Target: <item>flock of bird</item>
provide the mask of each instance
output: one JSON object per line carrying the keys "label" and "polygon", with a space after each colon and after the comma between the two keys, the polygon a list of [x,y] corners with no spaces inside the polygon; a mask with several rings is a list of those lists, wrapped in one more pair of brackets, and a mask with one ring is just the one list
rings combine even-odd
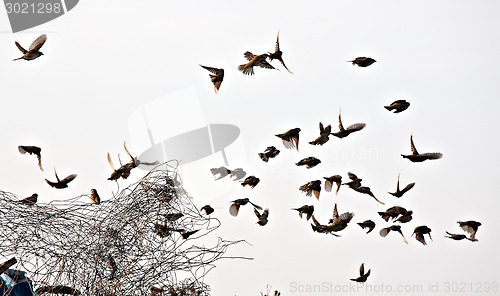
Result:
{"label": "flock of bird", "polygon": [[[306,220],[312,220],[311,227],[314,232],[329,234],[340,236],[337,232],[344,230],[353,218],[355,213],[347,212],[340,214],[335,203],[332,220],[325,224],[319,223],[314,214],[314,205],[305,205],[291,210],[298,211],[300,219],[305,215]],[[248,62],[239,66],[238,70],[247,75],[255,75],[254,66],[269,69],[276,69],[268,61],[278,60],[289,73],[293,74],[284,63],[279,43],[279,31],[274,51],[256,55],[248,51],[243,54]],[[385,237],[392,231],[397,232],[402,236],[404,242],[408,243],[401,229],[401,224],[411,221],[413,212],[400,206],[394,206],[378,213],[383,220],[387,222],[400,223],[383,228],[379,232],[380,236]],[[324,177],[324,190],[331,193],[335,182],[337,195],[342,185],[347,186],[356,192],[368,195],[380,204],[385,205],[373,193],[369,187],[361,184],[363,180],[350,171],[347,175],[350,181],[342,183],[342,175],[335,175]],[[355,123],[345,128],[342,122],[341,114],[339,112],[339,130],[333,133],[331,125],[325,126],[320,121],[319,126],[319,136],[308,144],[321,146],[329,141],[331,135],[342,139],[365,128],[366,123]],[[228,175],[243,186],[253,188],[259,184],[260,179],[255,176],[249,176],[242,180],[246,176],[246,172],[241,168],[230,170],[224,167],[210,169],[216,181]],[[253,203],[247,198],[232,200],[229,211],[232,216],[237,216],[241,206],[252,204],[259,226],[264,226],[268,223],[269,209],[265,209]],[[130,154],[124,142],[124,147],[131,160],[123,165],[120,159],[120,167],[116,170],[108,152],[108,160],[113,171],[108,180],[126,179],[130,173],[140,162]],[[447,233],[445,237],[455,240],[464,240],[477,241],[476,235],[480,222],[470,220],[468,221],[458,221],[459,226],[470,235]],[[14,42],[24,56],[15,59],[33,60],[43,55],[40,50],[47,39],[47,35],[40,35],[26,51],[18,42]],[[440,152],[424,153],[419,153],[416,148],[411,134],[410,139],[411,154],[400,154],[403,158],[416,162],[439,159],[443,156]],[[300,128],[293,128],[285,132],[276,135],[282,142],[285,148],[299,150]],[[308,197],[313,195],[319,200],[322,184],[322,180],[313,180],[298,187],[299,191],[304,192]],[[199,65],[203,68],[211,72],[210,78],[214,86],[215,93],[218,93],[224,78],[224,69]],[[431,229],[424,224],[415,228],[412,234],[423,245],[427,244],[423,236],[427,234],[432,241]],[[405,100],[397,100],[384,108],[397,114],[409,108],[410,103]],[[45,179],[49,185],[57,189],[65,188],[77,175],[73,174],[61,180],[55,171],[56,183]],[[19,146],[19,151],[23,154],[27,153],[36,155],[38,159],[38,165],[43,172],[41,157],[41,148],[34,146]],[[274,146],[270,146],[257,155],[265,162],[280,155],[280,151]],[[296,163],[297,166],[304,166],[308,169],[312,169],[322,162],[314,156],[309,156]],[[359,57],[347,62],[360,67],[368,67],[377,61],[369,57]],[[414,187],[416,183],[410,183],[401,190],[399,182],[399,174],[395,192],[388,192],[399,199]],[[351,281],[365,282],[370,274],[370,269],[365,274],[363,262],[360,267],[360,275]],[[367,228],[369,233],[376,227],[376,223],[371,220],[356,223],[363,229]],[[20,201],[28,206],[37,203],[37,193]],[[158,236],[172,230],[167,228],[167,223],[156,225]],[[100,199],[96,189],[91,189],[91,203],[100,204]],[[209,204],[201,208],[208,216],[215,211]],[[181,233],[184,239],[199,230],[189,232],[185,231]],[[147,165],[156,163],[141,163]],[[179,217],[169,217],[174,220]]]}

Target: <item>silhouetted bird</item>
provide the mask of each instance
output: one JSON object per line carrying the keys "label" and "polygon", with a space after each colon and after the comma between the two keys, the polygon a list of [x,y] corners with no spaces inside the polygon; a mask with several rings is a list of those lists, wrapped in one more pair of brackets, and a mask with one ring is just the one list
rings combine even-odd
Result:
{"label": "silhouetted bird", "polygon": [[189,238],[192,235],[198,232],[200,229],[192,231],[185,231],[180,233],[182,238],[185,239]]}
{"label": "silhouetted bird", "polygon": [[354,173],[348,172],[348,176],[351,180],[352,181],[343,184],[341,185],[346,185],[353,189],[355,189],[361,187],[361,183],[362,179],[358,178]]}
{"label": "silhouetted bird", "polygon": [[41,148],[40,148],[36,146],[18,146],[18,149],[21,154],[29,153],[31,156],[31,154],[35,154],[36,155],[38,160],[38,164],[39,168],[43,171],[42,163],[41,162]]}
{"label": "silhouetted bird", "polygon": [[477,241],[477,239],[475,237],[478,227],[482,225],[481,223],[476,221],[471,220],[469,221],[464,221],[466,222],[458,221],[457,222],[462,229],[470,234],[470,240],[473,241]]}
{"label": "silhouetted bird", "polygon": [[259,212],[256,208],[254,208],[254,212],[258,219],[257,225],[258,223],[261,227],[262,226],[266,225],[268,221],[269,209],[264,210],[264,211],[261,215]]}
{"label": "silhouetted bird", "polygon": [[234,200],[232,201],[232,205],[230,206],[229,211],[232,216],[237,216],[239,211],[240,206],[247,205],[245,204],[249,203],[255,208],[261,210],[263,209],[259,206],[251,202],[250,202],[248,198],[243,198],[245,199],[240,199]]}
{"label": "silhouetted bird", "polygon": [[210,205],[206,205],[202,207],[201,210],[205,210],[205,212],[208,216],[209,215],[214,212],[214,210]]}
{"label": "silhouetted bird", "polygon": [[342,179],[343,178],[339,175],[332,175],[334,176],[327,177],[323,177],[325,180],[325,189],[327,192],[331,192],[333,184],[334,183],[336,183],[337,187],[336,192],[337,195],[340,188]]}
{"label": "silhouetted bird", "polygon": [[397,225],[392,225],[392,226],[385,228],[384,228],[380,231],[380,235],[385,238],[390,231],[395,231],[400,233],[405,243],[408,244],[408,243],[401,230],[401,226]]}
{"label": "silhouetted bird", "polygon": [[[342,215],[338,215],[337,204],[335,204],[333,215],[333,219],[329,225],[323,225],[319,224],[315,218],[313,214],[312,217],[314,224],[311,225],[314,231],[322,233],[328,233],[337,232],[342,230],[346,228],[348,224],[354,216],[354,213],[350,212],[343,213]],[[340,235],[335,235],[338,236]]]}
{"label": "silhouetted bird", "polygon": [[249,61],[247,64],[240,65],[237,69],[246,75],[254,75],[254,71],[253,67],[256,66],[269,69],[276,69],[265,60],[268,58],[268,54],[255,55],[248,51],[244,54],[245,58]]}
{"label": "silhouetted bird", "polygon": [[408,159],[413,162],[422,162],[426,160],[430,160],[442,158],[442,154],[440,153],[427,153],[419,154],[415,147],[411,134],[410,140],[411,144],[412,155],[405,155],[401,154],[402,157]]}
{"label": "silhouetted bird", "polygon": [[129,177],[130,173],[133,168],[137,167],[138,164],[151,165],[157,164],[157,162],[151,163],[143,163],[139,161],[132,156],[128,150],[126,146],[126,142],[124,142],[124,148],[127,153],[131,159],[129,162],[124,165],[122,165],[119,156],[117,157],[119,158],[121,167],[117,169],[115,169],[112,161],[111,160],[109,153],[108,152],[107,158],[108,156],[108,161],[113,170],[113,172],[108,180],[116,180],[120,178],[126,179]]}
{"label": "silhouetted bird", "polygon": [[93,204],[99,205],[101,200],[100,201],[100,196],[98,194],[96,189],[91,189],[91,194],[90,199]]}
{"label": "silhouetted bird", "polygon": [[360,223],[356,223],[363,229],[368,228],[367,234],[369,233],[375,228],[376,224],[371,220],[367,220],[365,221]]}
{"label": "silhouetted bird", "polygon": [[39,295],[43,295],[44,293],[53,294],[59,294],[76,296],[81,295],[81,292],[78,290],[69,286],[61,285],[46,285],[38,288],[34,291]]}
{"label": "silhouetted bird", "polygon": [[218,180],[225,177],[226,176],[232,172],[228,169],[222,166],[223,167],[215,168],[211,168],[210,170],[213,175],[216,181],[217,180]]}
{"label": "silhouetted bird", "polygon": [[209,75],[214,86],[215,93],[217,94],[223,80],[224,74],[224,70],[222,69],[215,68],[199,65],[203,68],[209,71],[214,74],[209,74]]}
{"label": "silhouetted bird", "polygon": [[277,156],[280,152],[280,150],[278,150],[273,146],[268,146],[264,152],[265,153],[258,153],[259,157],[265,162],[268,162],[269,158],[273,158]]}
{"label": "silhouetted bird", "polygon": [[68,176],[61,180],[59,178],[55,169],[54,167],[54,170],[57,182],[52,182],[46,179],[45,179],[46,181],[51,187],[59,189],[65,188],[69,187],[66,185],[77,177],[77,175],[76,174],[72,174]]}
{"label": "silhouetted bird", "polygon": [[358,57],[353,60],[347,62],[351,62],[353,65],[357,65],[360,67],[367,67],[371,65],[377,61],[369,57]]}
{"label": "silhouetted bird", "polygon": [[32,205],[36,204],[38,195],[37,193],[32,194],[32,195],[21,200],[20,199],[20,203],[28,205]]}
{"label": "silhouetted bird", "polygon": [[416,240],[420,242],[424,245],[426,245],[427,244],[424,237],[424,234],[429,234],[429,237],[432,241],[431,233],[430,235],[431,230],[430,228],[424,225],[425,226],[419,226],[415,228],[413,234],[411,235],[415,234]]}
{"label": "silhouetted bird", "polygon": [[294,128],[282,134],[277,134],[276,136],[280,138],[286,148],[291,149],[296,148],[298,152],[299,150],[299,132],[302,130],[299,128]]}
{"label": "silhouetted bird", "polygon": [[389,218],[392,218],[392,220],[396,219],[399,215],[403,215],[408,211],[404,208],[399,206],[395,206],[388,209],[384,212],[378,212],[379,215],[387,222],[388,222]]}
{"label": "silhouetted bird", "polygon": [[280,50],[279,41],[279,32],[278,32],[276,44],[275,48],[275,52],[273,53],[268,52],[268,56],[271,62],[275,59],[279,60],[281,63],[289,73],[293,74],[287,67],[284,62],[282,58],[282,51]]}
{"label": "silhouetted bird", "polygon": [[372,193],[370,188],[366,186],[359,186],[361,187],[351,188],[354,190],[361,193],[370,195],[372,197],[379,203],[383,205],[385,205],[386,204],[382,202],[375,197],[373,193]]}
{"label": "silhouetted bird", "polygon": [[301,160],[295,165],[300,166],[306,165],[307,169],[313,168],[314,167],[320,163],[322,162],[318,159],[314,157],[308,157]]}
{"label": "silhouetted bird", "polygon": [[386,109],[390,111],[395,110],[394,113],[399,113],[407,109],[410,105],[410,103],[405,100],[396,100],[388,106],[384,106]]}
{"label": "silhouetted bird", "polygon": [[254,176],[250,176],[246,178],[245,179],[241,184],[243,187],[247,185],[248,185],[252,188],[254,188],[260,181],[260,179]]}
{"label": "silhouetted bird", "polygon": [[364,270],[364,263],[362,263],[359,270],[360,271],[360,275],[359,277],[354,279],[350,279],[351,281],[360,282],[366,282],[367,279],[370,274],[370,271],[372,270],[367,270],[369,271],[365,273]]}
{"label": "silhouetted bird", "polygon": [[299,187],[299,190],[303,192],[306,192],[306,196],[312,196],[313,192],[314,194],[314,196],[319,200],[320,193],[321,189],[321,181],[319,180],[314,180],[316,181],[311,181]]}
{"label": "silhouetted bird", "polygon": [[402,196],[407,192],[414,187],[415,183],[411,183],[405,186],[406,187],[402,190],[400,190],[399,184],[400,174],[398,174],[398,176],[397,187],[396,192],[392,193],[390,192],[388,193],[398,198]]}
{"label": "silhouetted bird", "polygon": [[306,218],[308,220],[310,219],[314,211],[314,206],[312,205],[304,205],[298,208],[293,209],[291,210],[295,210],[299,212],[299,217],[302,218],[302,214],[306,214],[307,215]]}
{"label": "silhouetted bird", "polygon": [[231,178],[235,178],[232,180],[236,181],[240,181],[239,180],[245,177],[246,173],[242,168],[236,168],[238,169],[231,170],[230,175]]}
{"label": "silhouetted bird", "polygon": [[16,40],[15,44],[18,48],[23,54],[24,55],[19,58],[14,59],[14,61],[17,60],[21,59],[28,60],[34,60],[44,54],[38,50],[43,46],[47,39],[47,35],[43,34],[33,41],[28,50],[25,50]]}
{"label": "silhouetted bird", "polygon": [[465,239],[470,240],[472,240],[465,235],[463,234],[453,234],[446,231],[446,233],[450,236],[445,236],[446,238],[450,238],[454,240],[460,240]]}
{"label": "silhouetted bird", "polygon": [[407,211],[394,221],[402,223],[406,223],[412,220],[412,215],[413,211],[409,210],[411,211]]}
{"label": "silhouetted bird", "polygon": [[364,123],[357,123],[353,124],[348,127],[344,129],[341,118],[341,114],[339,112],[339,132],[334,133],[330,133],[333,135],[339,138],[343,138],[354,132],[359,131],[365,127],[367,125]]}
{"label": "silhouetted bird", "polygon": [[0,265],[0,274],[2,274],[6,271],[13,265],[17,263],[17,259],[14,257],[12,257],[12,258],[8,260],[1,264]]}
{"label": "silhouetted bird", "polygon": [[320,121],[319,125],[320,131],[320,136],[313,141],[312,142],[308,142],[312,145],[322,145],[328,141],[329,140],[329,136],[331,133],[331,125],[328,125],[325,129]]}

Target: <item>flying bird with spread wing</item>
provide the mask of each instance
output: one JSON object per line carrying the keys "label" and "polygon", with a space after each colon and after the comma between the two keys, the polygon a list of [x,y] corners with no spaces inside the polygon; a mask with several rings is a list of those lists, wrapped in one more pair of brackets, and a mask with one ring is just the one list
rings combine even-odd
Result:
{"label": "flying bird with spread wing", "polygon": [[302,215],[304,214],[308,215],[306,217],[306,220],[309,220],[311,217],[314,211],[314,206],[312,205],[304,205],[300,207],[292,209],[293,210],[295,210],[299,212],[299,217],[302,218]]}
{"label": "flying bird with spread wing", "polygon": [[284,62],[282,58],[282,51],[280,50],[279,41],[279,33],[278,31],[277,37],[275,49],[275,51],[274,53],[268,52],[268,56],[271,62],[275,59],[279,60],[281,63],[289,73],[293,74],[287,67]]}
{"label": "flying bird with spread wing", "polygon": [[272,69],[276,69],[266,61],[269,55],[267,54],[255,55],[248,51],[244,53],[244,57],[249,61],[247,64],[243,64],[238,67],[238,70],[242,72],[243,74],[248,75],[254,75],[254,66],[258,66],[262,68]]}
{"label": "flying bird with spread wing", "polygon": [[262,214],[255,208],[254,207],[254,212],[258,219],[257,225],[258,224],[261,226],[263,226],[267,224],[268,222],[269,209],[264,210]]}
{"label": "flying bird with spread wing", "polygon": [[259,206],[251,202],[250,202],[248,198],[243,198],[245,199],[239,199],[231,201],[232,203],[229,209],[230,214],[233,216],[237,216],[239,211],[240,206],[247,205],[245,204],[249,203],[255,208],[262,210],[262,207]]}
{"label": "flying bird with spread wing", "polygon": [[41,148],[40,148],[36,146],[18,146],[18,149],[21,154],[25,154],[27,153],[31,155],[34,154],[36,155],[38,160],[38,164],[39,168],[43,171],[43,169],[41,161]]}
{"label": "flying bird with spread wing", "polygon": [[333,233],[333,232],[337,232],[342,230],[346,228],[354,216],[354,213],[350,212],[346,212],[340,215],[338,214],[337,205],[336,203],[335,205],[333,214],[333,218],[328,225],[323,225],[318,222],[312,214],[312,219],[315,224],[311,224],[313,231],[320,233],[328,233],[332,234],[336,236],[341,236]]}
{"label": "flying bird with spread wing", "polygon": [[313,141],[311,142],[309,142],[309,144],[314,145],[321,145],[321,146],[326,143],[329,139],[329,135],[331,134],[331,125],[329,125],[326,127],[323,126],[322,122],[320,122],[319,125],[320,132],[320,136]]}
{"label": "flying bird with spread wing", "polygon": [[308,157],[301,160],[297,163],[296,164],[297,166],[301,166],[305,165],[307,168],[308,169],[312,168],[318,165],[318,164],[322,162],[318,159],[314,157]]}
{"label": "flying bird with spread wing", "polygon": [[293,128],[295,129],[291,129],[286,132],[281,134],[279,134],[275,135],[281,139],[282,139],[283,144],[287,149],[291,149],[296,148],[298,152],[299,150],[299,134],[301,130],[300,128]]}
{"label": "flying bird with spread wing", "polygon": [[335,133],[330,133],[333,135],[339,138],[343,138],[349,136],[351,133],[359,131],[363,129],[366,125],[365,123],[357,123],[353,124],[346,128],[344,128],[341,117],[341,115],[339,112],[339,131]]}
{"label": "flying bird with spread wing", "polygon": [[379,232],[380,236],[385,237],[386,237],[389,232],[394,231],[398,232],[400,233],[404,241],[407,245],[408,243],[401,230],[401,226],[397,225],[392,225],[392,226],[384,228]]}
{"label": "flying bird with spread wing", "polygon": [[463,234],[453,234],[447,231],[446,230],[446,234],[448,234],[449,235],[444,237],[449,238],[455,240],[462,240],[464,239],[471,240],[470,238]]}
{"label": "flying bird with spread wing", "polygon": [[364,263],[362,263],[359,270],[360,274],[360,276],[359,277],[354,279],[350,279],[351,281],[360,282],[366,282],[367,279],[370,274],[370,268],[365,274],[364,269]]}
{"label": "flying bird with spread wing", "polygon": [[360,67],[367,67],[371,65],[377,61],[372,58],[368,57],[358,57],[353,60],[349,61],[346,62],[350,62],[353,64],[351,65],[356,65]]}
{"label": "flying bird with spread wing", "polygon": [[408,212],[407,211],[405,208],[399,206],[395,206],[388,209],[384,212],[378,212],[379,215],[387,222],[391,219],[393,220],[397,218],[399,215],[403,215]]}
{"label": "flying bird with spread wing", "polygon": [[313,180],[315,181],[311,181],[299,187],[299,190],[303,192],[306,192],[306,196],[312,196],[312,193],[319,201],[319,198],[321,190],[321,183],[323,183],[319,180]]}
{"label": "flying bird with spread wing", "polygon": [[253,189],[260,181],[260,179],[254,176],[250,176],[246,178],[245,179],[241,184],[244,188],[247,184],[248,185]]}
{"label": "flying bird with spread wing", "polygon": [[367,230],[366,234],[370,233],[375,227],[377,225],[371,220],[367,220],[359,223],[356,223],[363,229],[368,228],[368,232]]}
{"label": "flying bird with spread wing", "polygon": [[68,187],[68,183],[75,179],[77,176],[77,174],[72,174],[68,176],[61,180],[59,178],[55,169],[54,167],[54,171],[57,182],[52,182],[46,179],[45,180],[51,187],[59,189],[67,188]]}
{"label": "flying bird with spread wing", "polygon": [[394,113],[399,113],[407,109],[410,105],[410,103],[405,100],[396,100],[388,106],[384,106],[384,108],[390,111],[395,110]]}
{"label": "flying bird with spread wing", "polygon": [[457,222],[461,228],[465,231],[470,234],[470,240],[473,241],[478,241],[475,237],[478,227],[482,225],[480,222],[469,220],[469,221],[462,222],[464,221],[457,221]]}
{"label": "flying bird with spread wing", "polygon": [[325,180],[325,191],[330,192],[332,191],[333,183],[336,183],[337,187],[336,191],[336,195],[337,195],[341,185],[342,180],[342,176],[338,175],[332,175],[334,176],[327,177],[323,177]]}
{"label": "flying bird with spread wing", "polygon": [[425,242],[424,234],[428,234],[430,239],[432,240],[431,233],[430,235],[431,230],[430,228],[424,225],[423,226],[419,226],[415,228],[413,233],[412,236],[415,234],[416,240],[420,242],[424,245],[427,245],[426,240]]}
{"label": "flying bird with spread wing", "polygon": [[200,65],[203,68],[207,70],[213,74],[209,74],[210,77],[212,82],[214,85],[215,93],[217,94],[219,90],[224,77],[224,70],[222,69],[204,66]]}
{"label": "flying bird with spread wing", "polygon": [[47,35],[43,34],[33,41],[28,50],[25,50],[16,40],[15,44],[18,48],[23,54],[24,55],[20,57],[13,60],[13,61],[21,59],[28,60],[33,60],[43,55],[43,53],[39,51],[42,46],[43,46],[47,39]]}
{"label": "flying bird with spread wing", "polygon": [[413,162],[422,162],[426,160],[431,160],[438,159],[442,158],[442,154],[438,152],[430,153],[424,153],[420,154],[415,147],[413,140],[412,135],[410,137],[410,141],[412,154],[408,155],[405,155],[401,154],[402,157],[408,159]]}
{"label": "flying bird with spread wing", "polygon": [[280,150],[276,149],[275,146],[270,146],[266,148],[266,150],[262,153],[258,153],[259,156],[264,162],[268,162],[269,159],[272,158],[276,157],[280,152]]}
{"label": "flying bird with spread wing", "polygon": [[400,174],[398,174],[398,178],[396,191],[393,193],[390,192],[388,193],[394,196],[399,198],[401,197],[407,192],[414,187],[415,183],[411,183],[407,185],[401,191],[399,185]]}

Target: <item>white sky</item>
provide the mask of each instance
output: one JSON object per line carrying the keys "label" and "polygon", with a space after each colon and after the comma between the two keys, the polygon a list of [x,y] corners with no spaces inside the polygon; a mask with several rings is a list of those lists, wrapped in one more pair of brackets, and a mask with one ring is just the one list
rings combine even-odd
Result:
{"label": "white sky", "polygon": [[[0,189],[25,197],[37,192],[43,202],[90,193],[90,188],[97,188],[104,200],[117,186],[106,179],[111,172],[105,153],[127,160],[122,144],[125,139],[132,154],[143,153],[129,136],[128,117],[148,102],[185,88],[195,87],[207,122],[233,124],[241,129],[239,165],[262,180],[253,191],[225,178],[191,190],[205,192],[194,200],[200,207],[210,201],[223,224],[216,235],[228,239],[245,239],[252,244],[231,248],[227,255],[254,257],[253,261],[224,260],[205,278],[214,295],[257,295],[269,284],[284,295],[328,295],[332,292],[298,293],[293,287],[319,284],[348,285],[362,262],[373,271],[367,283],[375,286],[422,285],[425,293],[429,282],[437,283],[442,294],[447,284],[466,282],[466,294],[487,295],[486,284],[500,284],[497,270],[500,260],[496,253],[500,244],[495,228],[499,221],[497,184],[500,179],[496,132],[499,104],[500,38],[500,1],[291,1],[189,1],[85,1],[57,20],[13,35],[5,13],[0,12],[0,79],[1,83],[0,150]],[[319,202],[298,191],[299,185],[337,173],[347,180],[347,171],[355,172],[386,206],[343,186],[338,195],[322,192]],[[355,216],[340,238],[316,233],[291,208],[313,203],[319,222],[327,222],[337,201],[340,212],[353,211]],[[257,68],[253,77],[244,76],[236,67],[246,62],[242,54],[247,50],[257,54],[273,51],[278,30],[284,60],[294,75],[289,74],[277,61],[273,63],[280,71]],[[413,220],[401,227],[410,244],[405,245],[397,234],[382,239],[377,232],[387,224],[375,213],[396,205],[414,210]],[[319,135],[319,120],[336,131],[340,108],[345,126],[365,121],[367,128],[344,139],[331,138],[323,147],[307,144]],[[269,224],[260,228],[249,206],[243,207],[237,219],[228,215],[229,200],[245,197],[270,210]],[[13,41],[27,46],[42,33],[49,35],[41,58],[33,61],[10,61],[21,55]],[[446,240],[444,232],[462,233],[456,220],[480,220],[477,242]],[[409,136],[413,133],[418,152],[441,152],[445,156],[439,160],[413,164],[399,155],[410,153]],[[275,134],[301,127],[300,152],[285,149]],[[53,165],[62,177],[76,172],[78,176],[65,191],[49,188],[43,178],[53,179]],[[208,74],[199,64],[226,69],[220,92],[215,96]],[[40,145],[45,172],[38,170],[35,158],[19,154],[17,145]],[[425,247],[409,236],[417,225],[429,225],[433,239]],[[399,200],[386,192],[394,190],[399,172],[402,185],[415,181],[417,186]],[[401,114],[391,114],[382,107],[399,98],[412,102],[410,108]],[[359,56],[370,56],[378,62],[367,68],[357,68],[345,62]],[[308,155],[322,159],[321,165],[309,170],[293,164]],[[265,164],[256,155],[272,144],[282,153]],[[356,223],[370,218],[378,225],[368,236]],[[189,120],[189,110],[168,110],[169,119]],[[122,188],[141,177],[137,169],[128,181],[119,181]],[[211,180],[210,166],[199,163],[198,168]]]}

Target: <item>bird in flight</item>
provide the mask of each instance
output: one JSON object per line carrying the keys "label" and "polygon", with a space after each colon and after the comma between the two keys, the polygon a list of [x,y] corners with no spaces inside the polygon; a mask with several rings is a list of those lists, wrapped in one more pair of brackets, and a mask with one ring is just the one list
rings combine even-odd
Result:
{"label": "bird in flight", "polygon": [[471,220],[469,221],[464,221],[466,222],[458,221],[457,222],[462,229],[470,234],[470,240],[473,241],[477,241],[477,239],[475,237],[478,227],[482,225],[481,223],[476,221]]}
{"label": "bird in flight", "polygon": [[449,235],[444,237],[449,238],[455,240],[462,240],[464,239],[470,240],[472,240],[465,235],[463,234],[453,234],[446,231],[446,233]]}
{"label": "bird in flight", "polygon": [[259,206],[251,202],[250,202],[248,198],[243,198],[245,199],[241,199],[233,200],[231,205],[229,209],[230,214],[233,216],[237,216],[239,211],[240,206],[245,205],[248,203],[249,203],[255,208],[261,210],[263,209]]}
{"label": "bird in flight", "polygon": [[383,107],[390,111],[395,110],[394,113],[399,113],[407,109],[410,105],[410,103],[405,100],[396,100],[388,106],[385,106]]}
{"label": "bird in flight", "polygon": [[214,85],[215,93],[217,94],[223,80],[224,74],[224,70],[222,69],[204,66],[200,65],[203,68],[214,74],[209,74],[210,77],[212,82]]}
{"label": "bird in flight", "polygon": [[375,227],[377,225],[371,220],[367,220],[365,221],[360,223],[356,223],[363,229],[368,228],[368,231],[365,233],[367,234],[371,232]]}
{"label": "bird in flight", "polygon": [[442,158],[442,154],[437,152],[431,153],[426,153],[420,154],[415,147],[413,140],[412,135],[410,137],[410,141],[412,153],[411,155],[405,155],[401,154],[402,157],[408,159],[413,162],[422,162],[426,160],[429,160],[438,159]]}
{"label": "bird in flight", "polygon": [[365,274],[364,269],[364,263],[362,263],[359,270],[360,271],[360,275],[359,277],[354,279],[350,279],[351,281],[360,282],[366,282],[367,279],[370,274],[370,270],[368,270]]}
{"label": "bird in flight", "polygon": [[403,215],[408,211],[404,208],[399,206],[395,206],[388,209],[384,212],[378,212],[378,213],[387,223],[390,218],[393,220],[396,219],[399,215]]}
{"label": "bird in flight", "polygon": [[314,167],[320,163],[322,162],[318,159],[314,157],[308,157],[301,160],[297,163],[295,164],[298,166],[302,166],[304,165],[309,169]]}
{"label": "bird in flight", "polygon": [[333,215],[333,219],[331,220],[329,225],[321,225],[315,218],[313,214],[312,217],[314,224],[310,224],[315,232],[324,233],[330,233],[336,236],[340,236],[332,233],[333,232],[337,232],[342,230],[346,228],[351,220],[354,216],[354,213],[350,212],[346,212],[340,215],[338,213],[337,204],[335,204]]}
{"label": "bird in flight", "polygon": [[280,50],[279,41],[279,33],[278,31],[277,37],[275,49],[275,52],[273,53],[268,52],[268,56],[271,62],[275,59],[279,60],[281,63],[289,73],[293,74],[287,67],[284,62],[282,58],[282,51]]}
{"label": "bird in flight", "polygon": [[407,211],[400,216],[400,217],[395,220],[396,222],[405,223],[406,223],[412,220],[412,215],[413,211],[409,210],[411,211]]}
{"label": "bird in flight", "polygon": [[248,185],[252,188],[254,188],[260,181],[260,179],[254,176],[250,176],[246,178],[245,179],[241,184],[244,188],[247,184]]}
{"label": "bird in flight", "polygon": [[333,135],[339,138],[343,138],[346,137],[352,133],[355,132],[359,131],[365,127],[367,125],[364,123],[357,123],[353,124],[346,128],[344,128],[342,122],[341,115],[339,112],[339,131],[335,133],[330,133]]}
{"label": "bird in flight", "polygon": [[209,215],[214,212],[214,210],[210,205],[206,205],[202,207],[201,210],[204,210],[207,215]]}
{"label": "bird in flight", "polygon": [[255,208],[254,207],[254,212],[258,219],[257,225],[258,224],[261,226],[263,226],[267,224],[268,222],[269,209],[264,210],[262,214],[260,214],[258,210]]}
{"label": "bird in flight", "polygon": [[337,187],[336,191],[336,195],[337,195],[341,185],[342,177],[339,175],[332,175],[334,176],[327,177],[323,177],[325,180],[325,191],[330,192],[331,192],[333,185],[333,183],[336,183]]}
{"label": "bird in flight", "polygon": [[306,192],[306,196],[312,196],[312,194],[319,200],[320,193],[321,189],[321,181],[319,180],[313,180],[315,181],[311,181],[299,187],[299,190],[303,192]]}
{"label": "bird in flight", "polygon": [[51,187],[59,189],[67,188],[68,186],[67,184],[76,178],[77,176],[76,174],[72,174],[68,176],[61,180],[59,178],[55,169],[54,167],[54,171],[57,182],[52,182],[46,179],[45,179],[46,181]]}
{"label": "bird in flight", "polygon": [[43,169],[41,161],[41,148],[40,148],[36,146],[18,146],[18,149],[21,154],[23,154],[27,153],[31,155],[31,154],[35,154],[36,155],[38,160],[38,164],[39,168],[43,171]]}
{"label": "bird in flight", "polygon": [[303,214],[304,214],[308,215],[306,216],[306,220],[309,220],[311,217],[314,211],[314,206],[312,205],[304,205],[298,208],[293,209],[291,210],[295,210],[299,212],[299,216],[301,219]]}
{"label": "bird in flight", "polygon": [[325,128],[321,122],[319,123],[320,135],[320,136],[313,141],[312,142],[308,142],[312,145],[322,145],[328,141],[329,140],[329,136],[331,133],[331,125],[329,125]]}
{"label": "bird in flight", "polygon": [[402,190],[400,190],[399,184],[400,174],[398,174],[397,188],[395,192],[393,193],[390,192],[388,193],[394,196],[399,198],[401,197],[407,192],[414,187],[415,183],[411,183],[405,186],[406,187]]}
{"label": "bird in flight", "polygon": [[389,232],[394,231],[398,232],[400,233],[404,241],[407,245],[408,243],[401,230],[401,226],[397,225],[392,225],[392,226],[385,228],[382,229],[379,233],[382,237],[386,237]]}
{"label": "bird in flight", "polygon": [[266,150],[262,153],[258,153],[259,157],[265,162],[268,162],[269,158],[273,158],[277,156],[280,152],[280,150],[276,149],[275,146],[270,146],[266,148]]}
{"label": "bird in flight", "polygon": [[267,54],[255,55],[248,51],[244,54],[245,58],[249,61],[247,64],[240,65],[237,69],[246,75],[254,75],[254,71],[253,67],[256,66],[269,69],[276,69],[266,61],[269,55]]}
{"label": "bird in flight", "polygon": [[[121,167],[115,170],[113,163],[109,154],[109,152],[107,156],[108,156],[108,161],[113,170],[113,172],[109,178],[107,179],[110,180],[116,180],[120,178],[126,179],[129,177],[131,170],[141,163],[132,156],[128,150],[126,146],[126,142],[124,142],[124,148],[127,153],[131,159],[129,162],[124,165],[121,164],[121,161],[119,157],[119,159]],[[156,162],[154,163],[142,163],[148,165],[153,164],[157,163]]]}
{"label": "bird in flight", "polygon": [[351,180],[350,182],[344,183],[341,185],[346,185],[352,189],[355,189],[361,187],[361,183],[362,179],[357,177],[354,173],[348,172],[348,176]]}
{"label": "bird in flight", "polygon": [[428,234],[430,239],[432,240],[431,233],[430,235],[431,230],[430,228],[424,225],[425,226],[419,226],[415,228],[413,234],[411,235],[415,234],[416,240],[420,242],[424,245],[427,245],[426,240],[425,242],[424,234]]}
{"label": "bird in flight", "polygon": [[366,194],[367,194],[372,197],[379,203],[383,205],[385,205],[386,204],[382,202],[375,197],[373,193],[372,193],[370,188],[366,186],[359,186],[361,187],[351,188],[354,190],[361,193]]}
{"label": "bird in flight", "polygon": [[377,61],[372,58],[368,57],[358,57],[353,60],[347,62],[350,62],[354,65],[356,65],[360,67],[367,67],[371,65]]}
{"label": "bird in flight", "polygon": [[291,129],[286,132],[282,134],[277,134],[276,136],[280,138],[287,149],[291,149],[296,148],[298,152],[299,150],[299,132],[302,130],[299,128],[293,128],[295,129]]}
{"label": "bird in flight", "polygon": [[38,50],[43,46],[47,39],[47,35],[43,34],[33,41],[28,50],[25,50],[16,40],[15,44],[18,48],[23,54],[24,55],[20,57],[13,60],[17,60],[21,59],[28,60],[34,60],[44,54]]}

